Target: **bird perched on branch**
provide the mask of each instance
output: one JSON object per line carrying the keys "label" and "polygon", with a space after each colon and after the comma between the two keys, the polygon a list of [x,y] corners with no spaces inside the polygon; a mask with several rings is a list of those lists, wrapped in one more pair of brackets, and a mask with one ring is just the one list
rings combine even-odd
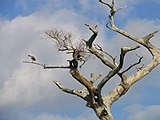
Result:
{"label": "bird perched on branch", "polygon": [[33,63],[34,61],[35,63],[36,59],[34,56],[30,55],[27,56],[30,57]]}
{"label": "bird perched on branch", "polygon": [[70,60],[66,60],[69,62],[69,67],[72,69],[77,69],[78,67],[78,61],[74,59]]}

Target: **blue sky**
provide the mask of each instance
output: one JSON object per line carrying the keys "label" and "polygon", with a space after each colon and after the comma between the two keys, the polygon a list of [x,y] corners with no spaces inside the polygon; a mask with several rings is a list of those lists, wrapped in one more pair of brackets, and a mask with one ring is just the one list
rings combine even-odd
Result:
{"label": "blue sky", "polygon": [[[44,70],[38,66],[28,65],[22,63],[23,60],[28,60],[27,54],[33,54],[41,62],[56,65],[60,63],[63,64],[68,64],[64,59],[71,57],[58,53],[54,44],[50,40],[45,39],[44,32],[46,29],[61,28],[72,33],[76,42],[81,39],[87,39],[91,33],[83,24],[87,23],[92,25],[97,24],[98,26],[99,34],[98,38],[95,42],[103,46],[104,48],[115,56],[118,56],[121,47],[136,44],[105,28],[105,25],[108,21],[108,9],[96,0],[46,0],[0,0],[0,37],[1,35],[0,53],[1,57],[0,62],[1,69],[0,70],[0,120],[65,120],[63,119],[71,120],[98,120],[94,114],[94,111],[85,107],[85,102],[78,98],[64,93],[57,88],[52,82],[55,79],[61,82],[67,87],[76,89],[81,87],[69,74],[67,70]],[[115,120],[160,120],[160,78],[159,73],[160,67],[157,67],[152,73],[134,85],[129,91],[129,92],[113,105],[112,110]],[[155,30],[160,29],[160,0],[116,0],[116,7],[127,5],[127,8],[117,13],[115,17],[117,26],[124,29],[130,33],[135,35],[141,37]],[[89,61],[81,71],[87,77],[86,71],[92,72],[96,74],[102,72],[104,75],[108,70],[100,62],[95,59]],[[116,75],[112,81],[107,84],[103,92],[106,93],[113,88],[119,83],[119,79]],[[145,57],[144,64],[147,64],[150,60],[150,54],[143,48],[137,52]],[[136,56],[134,52],[126,60],[126,66],[136,61]],[[160,46],[160,32],[152,40],[154,44],[158,47]],[[128,75],[135,71],[134,69]]]}

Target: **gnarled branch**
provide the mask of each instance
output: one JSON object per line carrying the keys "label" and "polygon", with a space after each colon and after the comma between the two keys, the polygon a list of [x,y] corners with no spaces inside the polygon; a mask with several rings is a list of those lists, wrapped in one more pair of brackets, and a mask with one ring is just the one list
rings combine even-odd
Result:
{"label": "gnarled branch", "polygon": [[97,27],[97,25],[93,26],[95,27],[90,27],[90,25],[86,24],[85,25],[90,28],[88,29],[90,30],[94,33],[93,34],[89,39],[88,41],[83,40],[85,41],[87,46],[90,48],[92,47],[92,44],[95,39],[96,38],[98,34],[98,30],[96,29]]}
{"label": "gnarled branch", "polygon": [[141,62],[143,58],[143,55],[142,57],[138,56],[139,57],[139,61],[135,63],[130,65],[127,69],[122,72],[122,74],[128,71],[133,67],[141,63]]}
{"label": "gnarled branch", "polygon": [[[53,82],[56,84],[58,88],[62,90],[62,91],[70,94],[75,95],[84,99],[85,99],[86,95],[87,94],[84,95],[85,92],[83,92],[84,90],[76,90],[65,88],[62,84],[57,81],[54,80]],[[82,91],[80,92],[78,91]]]}
{"label": "gnarled branch", "polygon": [[[92,47],[92,48],[89,49],[89,51],[93,54],[99,59],[101,60],[103,64],[112,69],[114,69],[118,66],[116,64],[111,62],[101,53],[96,49]],[[120,71],[117,73],[123,81],[128,77],[124,74],[121,74]]]}
{"label": "gnarled branch", "polygon": [[[108,22],[106,26],[106,27],[126,37],[127,38],[128,38],[133,41],[142,45],[148,49],[150,53],[154,56],[154,54],[156,54],[154,49],[157,48],[150,43],[149,42],[150,39],[158,32],[160,31],[158,30],[153,32],[147,35],[141,39],[137,38],[137,37],[132,35],[125,31],[121,29],[116,26],[114,20],[114,16],[117,11],[114,7],[114,0],[112,0],[112,4],[107,4],[109,3],[104,2],[101,0],[98,1],[106,5],[110,8],[110,13],[109,17],[110,21],[110,25],[111,27],[108,26]],[[123,7],[121,8],[126,8],[124,7]],[[158,51],[157,49],[156,52]]]}
{"label": "gnarled branch", "polygon": [[147,44],[151,38],[157,33],[160,31],[158,30],[155,31],[149,34],[142,38]]}
{"label": "gnarled branch", "polygon": [[135,50],[141,47],[139,46],[131,46],[129,47],[125,47],[121,48],[120,61],[118,66],[109,72],[107,76],[103,78],[103,79],[97,86],[100,91],[104,85],[108,82],[109,79],[110,81],[110,77],[111,78],[120,71],[123,66],[124,58],[127,52]]}

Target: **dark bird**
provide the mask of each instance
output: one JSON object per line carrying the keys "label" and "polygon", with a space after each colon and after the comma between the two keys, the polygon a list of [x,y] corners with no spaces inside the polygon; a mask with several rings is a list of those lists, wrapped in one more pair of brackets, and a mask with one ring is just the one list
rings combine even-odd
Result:
{"label": "dark bird", "polygon": [[34,56],[30,55],[27,56],[30,57],[33,63],[34,61],[35,63],[36,59]]}
{"label": "dark bird", "polygon": [[67,60],[69,63],[69,67],[72,69],[77,69],[78,67],[78,61],[74,59],[72,60]]}

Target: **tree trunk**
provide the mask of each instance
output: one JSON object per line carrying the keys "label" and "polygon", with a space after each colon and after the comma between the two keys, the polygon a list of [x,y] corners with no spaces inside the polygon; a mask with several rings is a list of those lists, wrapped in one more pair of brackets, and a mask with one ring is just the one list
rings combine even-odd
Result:
{"label": "tree trunk", "polygon": [[110,111],[110,107],[106,107],[105,105],[101,106],[100,106],[94,109],[97,116],[100,120],[114,120],[112,115]]}

